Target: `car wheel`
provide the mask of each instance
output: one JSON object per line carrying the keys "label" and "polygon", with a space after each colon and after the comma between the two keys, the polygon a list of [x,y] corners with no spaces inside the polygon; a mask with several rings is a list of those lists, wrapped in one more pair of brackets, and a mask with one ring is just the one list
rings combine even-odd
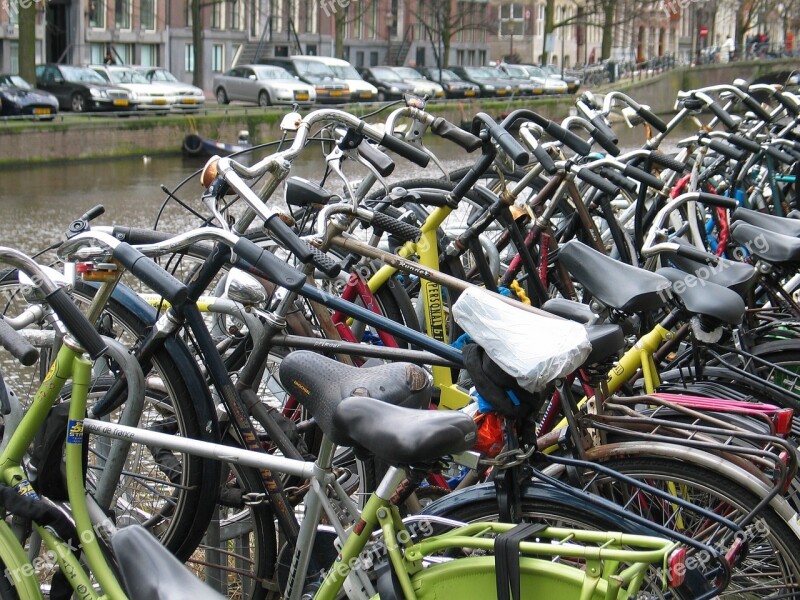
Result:
{"label": "car wheel", "polygon": [[382,102],[386,101],[386,95],[384,91],[379,91],[377,95],[377,100],[378,102]]}
{"label": "car wheel", "polygon": [[223,87],[219,87],[216,93],[216,98],[218,103],[224,105],[228,104],[229,102],[227,95]]}
{"label": "car wheel", "polygon": [[267,107],[271,105],[269,94],[265,91],[260,91],[258,98],[258,105],[262,107]]}
{"label": "car wheel", "polygon": [[85,97],[80,93],[76,93],[72,95],[70,104],[73,112],[81,113],[86,111],[87,107],[87,102]]}

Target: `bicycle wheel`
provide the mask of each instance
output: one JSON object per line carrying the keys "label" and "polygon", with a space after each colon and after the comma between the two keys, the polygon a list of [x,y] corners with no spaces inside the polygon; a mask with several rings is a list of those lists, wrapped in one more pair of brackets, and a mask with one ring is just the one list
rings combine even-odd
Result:
{"label": "bicycle wheel", "polygon": [[[731,581],[723,597],[740,599],[765,597],[764,593],[779,590],[795,590],[800,588],[800,542],[790,526],[768,506],[761,512],[755,525],[746,530],[749,552],[734,571]],[[630,457],[603,461],[604,465],[632,478],[640,479],[650,485],[672,493],[734,521],[756,507],[759,499],[739,484],[712,471],[698,466],[657,457],[646,458]],[[650,495],[644,490],[601,476],[593,481],[604,496],[656,523],[674,528],[682,533],[703,541],[715,531],[705,519]]]}

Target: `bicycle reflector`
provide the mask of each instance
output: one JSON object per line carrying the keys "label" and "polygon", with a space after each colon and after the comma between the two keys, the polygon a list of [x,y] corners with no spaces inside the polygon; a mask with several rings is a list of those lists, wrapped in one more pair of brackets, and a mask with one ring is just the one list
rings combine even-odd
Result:
{"label": "bicycle reflector", "polygon": [[667,561],[668,572],[667,574],[669,587],[673,588],[681,586],[684,583],[686,575],[686,558],[687,552],[685,548],[678,548],[669,554]]}
{"label": "bicycle reflector", "polygon": [[776,435],[786,438],[791,431],[793,419],[793,414],[794,412],[792,408],[785,408],[780,410],[776,413],[774,418],[775,430]]}

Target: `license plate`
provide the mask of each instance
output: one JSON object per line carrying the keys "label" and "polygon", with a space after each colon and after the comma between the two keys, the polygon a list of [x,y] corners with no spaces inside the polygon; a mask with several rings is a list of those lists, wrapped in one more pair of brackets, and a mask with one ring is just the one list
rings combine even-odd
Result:
{"label": "license plate", "polygon": [[373,94],[370,92],[361,92],[359,96],[361,97],[359,98],[365,98],[367,99],[372,98]]}
{"label": "license plate", "polygon": [[113,99],[113,105],[116,106],[128,106],[129,104],[128,100],[119,99],[115,99],[114,101]]}
{"label": "license plate", "polygon": [[154,105],[164,105],[167,103],[165,99],[154,99],[153,102]]}
{"label": "license plate", "polygon": [[298,93],[295,98],[296,100],[301,101],[306,101],[310,98],[309,97],[307,93]]}
{"label": "license plate", "polygon": [[51,114],[51,109],[49,108],[34,108],[33,110],[33,114],[36,115],[47,115]]}
{"label": "license plate", "polygon": [[473,90],[468,90],[464,92],[466,97],[477,95],[475,94],[477,93]]}
{"label": "license plate", "polygon": [[497,93],[499,95],[504,95],[508,92],[505,90],[498,90]]}
{"label": "license plate", "polygon": [[186,98],[181,100],[181,102],[184,104],[194,104],[196,103],[196,99],[192,98]]}
{"label": "license plate", "polygon": [[344,95],[344,91],[338,90],[333,90],[335,91],[331,91],[330,94],[332,96],[342,96]]}

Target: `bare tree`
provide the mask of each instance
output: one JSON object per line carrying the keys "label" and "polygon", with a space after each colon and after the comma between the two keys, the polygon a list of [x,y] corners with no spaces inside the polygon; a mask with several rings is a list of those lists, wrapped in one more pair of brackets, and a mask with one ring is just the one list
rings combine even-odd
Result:
{"label": "bare tree", "polygon": [[32,0],[11,0],[2,4],[8,14],[13,10],[18,11],[19,44],[18,48],[19,54],[19,73],[22,78],[32,83],[35,83],[35,50],[36,36],[35,29],[37,4]]}
{"label": "bare tree", "polygon": [[416,10],[412,12],[424,29],[426,36],[432,44],[435,58],[439,67],[444,68],[448,67],[450,51],[453,40],[458,33],[470,30],[488,31],[496,27],[496,23],[490,22],[487,13],[487,3],[474,0],[419,0]]}
{"label": "bare tree", "polygon": [[590,5],[587,7],[584,3],[579,0],[575,0],[561,5],[574,7],[571,16],[566,16],[568,11],[564,11],[565,17],[558,21],[554,20],[556,11],[555,0],[547,0],[545,7],[545,13],[544,38],[541,59],[541,64],[547,64],[549,52],[547,51],[546,42],[548,35],[551,35],[558,29],[586,23],[588,18],[595,13],[595,7]]}
{"label": "bare tree", "polygon": [[337,1],[339,2],[321,3],[321,7],[324,13],[329,16],[332,11],[334,18],[334,55],[339,58],[344,58],[344,42],[347,37],[347,30],[349,25],[363,18],[369,12],[378,10],[378,6],[379,0],[352,0],[348,2]]}

